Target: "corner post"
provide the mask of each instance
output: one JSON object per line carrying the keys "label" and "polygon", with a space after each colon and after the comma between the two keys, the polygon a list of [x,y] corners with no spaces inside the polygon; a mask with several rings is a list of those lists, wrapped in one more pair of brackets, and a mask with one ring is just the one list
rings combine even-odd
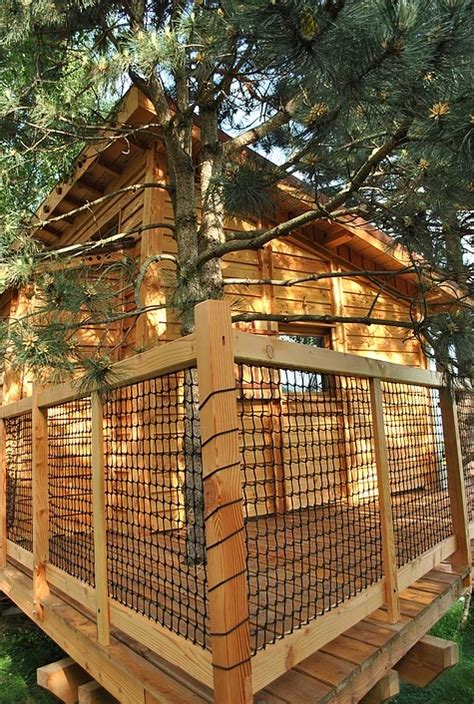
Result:
{"label": "corner post", "polygon": [[98,393],[93,393],[91,399],[92,457],[92,489],[95,579],[96,614],[97,624],[97,638],[99,643],[106,646],[110,644],[110,620],[108,590],[106,517],[105,484],[104,442],[103,431],[103,405]]}
{"label": "corner post", "polygon": [[46,567],[49,557],[49,516],[48,493],[48,413],[46,408],[39,408],[38,403],[39,387],[35,386],[33,390],[32,421],[32,498],[33,520],[33,615],[41,622],[44,618],[44,611],[41,601],[49,596],[49,588],[46,577]]}
{"label": "corner post", "polygon": [[447,387],[441,387],[440,392],[440,404],[446,457],[448,488],[454,535],[456,539],[456,550],[450,558],[451,563],[463,566],[471,566],[472,560],[470,542],[468,513],[463,471],[463,465],[456,402]]}
{"label": "corner post", "polygon": [[239,444],[239,424],[236,396],[236,388],[230,305],[221,301],[206,301],[196,306],[196,343],[199,392],[203,475],[208,594],[214,681],[214,702],[230,704],[249,704],[253,701],[251,679],[251,656],[247,572],[241,466]]}
{"label": "corner post", "polygon": [[7,483],[6,448],[6,432],[4,420],[0,417],[0,569],[4,569],[7,564],[7,503],[6,499]]}
{"label": "corner post", "polygon": [[381,386],[381,379],[372,377],[369,381],[372,420],[373,424],[375,456],[377,475],[381,527],[382,547],[388,616],[391,623],[397,623],[400,619],[400,605],[398,583],[398,572],[394,533],[387,448],[383,412],[383,400]]}

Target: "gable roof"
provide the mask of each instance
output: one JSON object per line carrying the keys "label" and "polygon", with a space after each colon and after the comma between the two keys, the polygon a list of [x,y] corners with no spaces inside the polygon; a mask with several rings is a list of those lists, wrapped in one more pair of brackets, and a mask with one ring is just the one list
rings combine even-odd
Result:
{"label": "gable roof", "polygon": [[[56,185],[38,208],[31,222],[38,222],[37,236],[50,246],[59,244],[62,236],[74,221],[74,215],[68,217],[68,213],[107,194],[107,187],[121,175],[138,152],[145,152],[153,140],[152,128],[148,133],[143,131],[143,126],[152,125],[155,113],[152,102],[135,86],[128,90],[109,120],[116,129],[108,131],[106,127],[95,143],[91,143],[82,150],[76,160],[73,172],[67,181]],[[370,224],[361,217],[347,216],[336,223],[329,219],[316,221],[305,229],[312,227],[313,234],[305,240],[329,258],[344,261],[356,269],[368,269],[390,271],[398,271],[412,264],[407,251],[387,234]],[[295,214],[310,208],[306,198],[311,194],[306,183],[291,175],[277,184],[279,201]],[[418,281],[416,274],[401,272],[397,278],[405,282],[406,291],[413,291]],[[251,150],[247,150],[251,158],[269,166],[274,166],[271,161]],[[193,129],[193,138],[198,142],[200,135],[197,120]],[[117,127],[123,127],[123,135],[117,135]],[[226,140],[232,138],[222,132],[221,139]],[[140,140],[134,135],[140,131]]]}

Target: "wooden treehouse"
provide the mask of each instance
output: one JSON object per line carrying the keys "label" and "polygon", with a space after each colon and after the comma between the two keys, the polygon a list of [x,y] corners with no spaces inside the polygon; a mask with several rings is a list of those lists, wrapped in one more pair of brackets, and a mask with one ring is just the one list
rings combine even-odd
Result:
{"label": "wooden treehouse", "polygon": [[[386,235],[359,223],[312,225],[257,252],[241,252],[224,257],[226,278],[282,278],[295,274],[353,270],[354,277],[320,279],[285,288],[266,284],[251,292],[242,282],[227,284],[227,302],[205,302],[196,307],[196,332],[180,339],[178,322],[166,308],[152,312],[135,327],[124,321],[108,335],[116,357],[113,391],[104,399],[80,391],[74,382],[39,389],[11,369],[5,374],[1,407],[0,588],[71,656],[41,670],[39,680],[66,701],[159,704],[279,704],[381,702],[396,692],[399,677],[423,686],[456,661],[455,645],[425,635],[470,584],[471,542],[474,537],[473,399],[468,391],[453,400],[440,375],[430,370],[419,344],[401,328],[354,323],[315,325],[261,323],[231,326],[231,310],[288,314],[299,312],[358,317],[368,314],[405,321],[416,283],[408,273],[393,277],[382,293],[362,271],[400,269],[405,253],[387,246]],[[67,216],[77,205],[141,182],[166,180],[166,157],[152,141],[114,142],[100,149],[89,147],[80,158],[73,180],[55,188],[41,208],[41,218],[67,217],[39,231],[47,244],[83,242],[118,229],[173,220],[166,191],[125,190],[98,207]],[[152,253],[174,253],[174,242],[168,230],[159,228],[126,243],[128,254],[142,261]],[[174,274],[170,263],[155,267],[143,283],[144,302],[165,301]],[[120,119],[132,125],[153,120],[147,99],[133,89],[125,100]],[[3,316],[14,320],[35,304],[30,291],[11,291],[0,301]],[[305,208],[298,184],[283,184],[278,194],[281,217]],[[288,341],[288,335],[317,337],[323,349]],[[94,346],[103,330],[86,330],[83,344]],[[100,253],[87,260],[93,268],[118,253]],[[252,229],[256,224],[243,219],[228,226]],[[204,503],[195,499],[202,484]]]}

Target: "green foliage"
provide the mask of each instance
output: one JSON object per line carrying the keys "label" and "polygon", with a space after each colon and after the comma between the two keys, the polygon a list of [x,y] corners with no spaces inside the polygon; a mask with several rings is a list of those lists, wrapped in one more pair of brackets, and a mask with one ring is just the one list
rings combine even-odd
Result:
{"label": "green foliage", "polygon": [[37,668],[64,657],[63,651],[31,622],[22,617],[0,621],[0,704],[51,704],[57,700],[36,684],[36,672]]}
{"label": "green foliage", "polygon": [[[295,174],[307,184],[308,207],[314,207],[321,194],[340,201],[333,208],[363,209],[371,221],[408,248],[415,263],[421,257],[434,294],[444,280],[454,282],[460,312],[425,308],[425,300],[413,300],[413,310],[425,310],[425,320],[416,330],[443,368],[468,377],[472,368],[472,312],[465,293],[473,288],[472,219],[474,192],[471,176],[474,102],[472,90],[474,37],[471,27],[474,0],[246,0],[190,0],[180,3],[164,1],[46,0],[27,2],[11,0],[0,5],[0,290],[34,282],[41,298],[42,321],[27,319],[22,331],[50,339],[27,352],[13,333],[11,349],[31,368],[58,366],[65,370],[81,363],[73,339],[85,314],[89,324],[111,323],[119,312],[116,298],[75,273],[49,274],[50,284],[36,274],[38,264],[47,261],[44,247],[32,243],[36,232],[33,211],[54,182],[68,175],[83,144],[95,144],[105,117],[132,84],[139,87],[154,104],[157,115],[152,134],[168,147],[169,171],[177,185],[187,169],[196,192],[183,189],[186,202],[196,202],[203,163],[213,162],[208,187],[216,192],[202,202],[208,210],[224,204],[227,212],[268,221],[276,216],[274,184]],[[249,132],[280,111],[288,111],[288,119],[251,140],[250,147],[278,161],[269,169],[242,150],[229,159],[219,151],[222,144],[206,144],[207,158],[192,153],[192,122],[214,114],[214,131]],[[200,227],[191,246],[179,236],[175,305],[183,314],[193,303],[223,288],[206,282],[210,267],[194,270],[189,260],[215,241],[216,234]],[[111,113],[108,136],[128,148],[128,126],[116,124],[117,111]],[[387,148],[368,169],[363,170],[383,144]],[[176,116],[168,121],[167,110],[172,104]]]}
{"label": "green foliage", "polygon": [[429,686],[422,689],[413,686],[403,685],[400,695],[392,700],[394,704],[466,704],[474,702],[474,614],[472,608],[468,623],[461,629],[460,624],[463,608],[463,601],[461,600],[436,624],[431,633],[436,636],[459,643],[460,649],[460,663],[446,673],[442,675]]}

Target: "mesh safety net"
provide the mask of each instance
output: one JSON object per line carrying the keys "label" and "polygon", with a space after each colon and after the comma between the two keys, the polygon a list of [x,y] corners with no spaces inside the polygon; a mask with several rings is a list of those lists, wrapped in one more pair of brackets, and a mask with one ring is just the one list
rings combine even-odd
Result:
{"label": "mesh safety net", "polygon": [[7,538],[16,544],[31,552],[33,538],[32,515],[32,414],[28,413],[23,415],[4,419],[5,429],[6,502],[7,510],[6,520],[7,526]]}

